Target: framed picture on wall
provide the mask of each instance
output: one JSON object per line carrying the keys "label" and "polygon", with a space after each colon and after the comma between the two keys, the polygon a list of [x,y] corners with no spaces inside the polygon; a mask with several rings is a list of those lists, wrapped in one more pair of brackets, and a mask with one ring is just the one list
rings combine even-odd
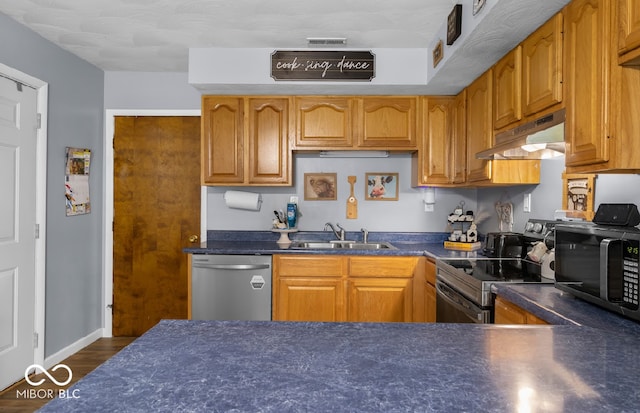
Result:
{"label": "framed picture on wall", "polygon": [[569,174],[563,173],[563,201],[562,206],[563,210],[568,211],[568,215],[575,218],[582,218],[591,221],[595,215],[594,208],[594,189],[596,174]]}
{"label": "framed picture on wall", "polygon": [[337,200],[337,173],[304,173],[304,199],[311,201],[316,200],[320,201]]}
{"label": "framed picture on wall", "polygon": [[399,173],[389,173],[371,172],[365,174],[366,187],[365,200],[384,201],[397,201],[399,198]]}

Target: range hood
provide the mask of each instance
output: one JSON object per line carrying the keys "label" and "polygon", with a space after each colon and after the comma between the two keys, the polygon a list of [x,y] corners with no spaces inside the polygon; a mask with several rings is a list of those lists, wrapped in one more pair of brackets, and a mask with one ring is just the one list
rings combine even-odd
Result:
{"label": "range hood", "polygon": [[496,146],[476,154],[476,158],[481,159],[545,159],[563,155],[565,151],[564,132],[565,110],[563,109],[530,122],[521,125],[511,130],[499,133],[495,137]]}

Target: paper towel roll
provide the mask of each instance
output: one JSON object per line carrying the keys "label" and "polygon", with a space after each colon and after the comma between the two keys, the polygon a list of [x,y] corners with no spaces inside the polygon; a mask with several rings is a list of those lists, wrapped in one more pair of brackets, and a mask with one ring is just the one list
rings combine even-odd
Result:
{"label": "paper towel roll", "polygon": [[249,210],[256,211],[260,210],[262,200],[261,198],[261,194],[241,191],[234,191],[230,190],[225,192],[224,197],[226,205],[230,208]]}
{"label": "paper towel roll", "polygon": [[541,265],[541,276],[544,278],[555,280],[555,252],[552,250],[544,254],[546,255],[542,258]]}

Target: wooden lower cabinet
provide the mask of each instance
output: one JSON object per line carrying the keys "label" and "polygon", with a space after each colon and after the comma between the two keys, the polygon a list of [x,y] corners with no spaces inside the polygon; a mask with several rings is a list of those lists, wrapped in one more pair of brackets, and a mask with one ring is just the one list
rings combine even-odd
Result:
{"label": "wooden lower cabinet", "polygon": [[496,297],[495,304],[495,318],[494,323],[497,324],[550,324],[543,320],[512,303],[499,297]]}
{"label": "wooden lower cabinet", "polygon": [[424,319],[421,321],[430,322],[436,322],[436,290],[435,286],[436,278],[436,266],[435,262],[429,259],[425,259],[425,272],[423,285],[424,315]]}
{"label": "wooden lower cabinet", "polygon": [[348,280],[348,304],[347,321],[358,322],[403,322],[412,320],[412,287],[410,278],[361,278]]}
{"label": "wooden lower cabinet", "polygon": [[415,311],[414,303],[422,298],[414,292],[415,276],[423,280],[423,257],[393,257],[310,255],[273,255],[273,280],[272,319],[279,321],[341,321],[364,322],[397,322],[424,321],[422,315]]}
{"label": "wooden lower cabinet", "polygon": [[278,305],[274,306],[273,319],[277,320],[298,321],[317,321],[321,322],[334,321],[341,321],[345,319],[344,290],[344,282],[339,278],[319,278],[315,279],[283,278],[277,283],[278,295]]}

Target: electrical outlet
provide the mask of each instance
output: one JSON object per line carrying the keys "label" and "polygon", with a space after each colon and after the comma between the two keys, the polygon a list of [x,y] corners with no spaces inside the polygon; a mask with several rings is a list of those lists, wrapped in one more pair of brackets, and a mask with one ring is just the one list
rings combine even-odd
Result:
{"label": "electrical outlet", "polygon": [[524,193],[523,210],[523,211],[527,213],[531,212],[531,193],[526,193],[525,195]]}
{"label": "electrical outlet", "polygon": [[296,195],[292,195],[291,197],[290,195],[290,201],[288,202],[298,204],[299,197]]}
{"label": "electrical outlet", "polygon": [[426,203],[424,204],[425,208],[425,212],[434,212],[434,204],[428,204]]}

